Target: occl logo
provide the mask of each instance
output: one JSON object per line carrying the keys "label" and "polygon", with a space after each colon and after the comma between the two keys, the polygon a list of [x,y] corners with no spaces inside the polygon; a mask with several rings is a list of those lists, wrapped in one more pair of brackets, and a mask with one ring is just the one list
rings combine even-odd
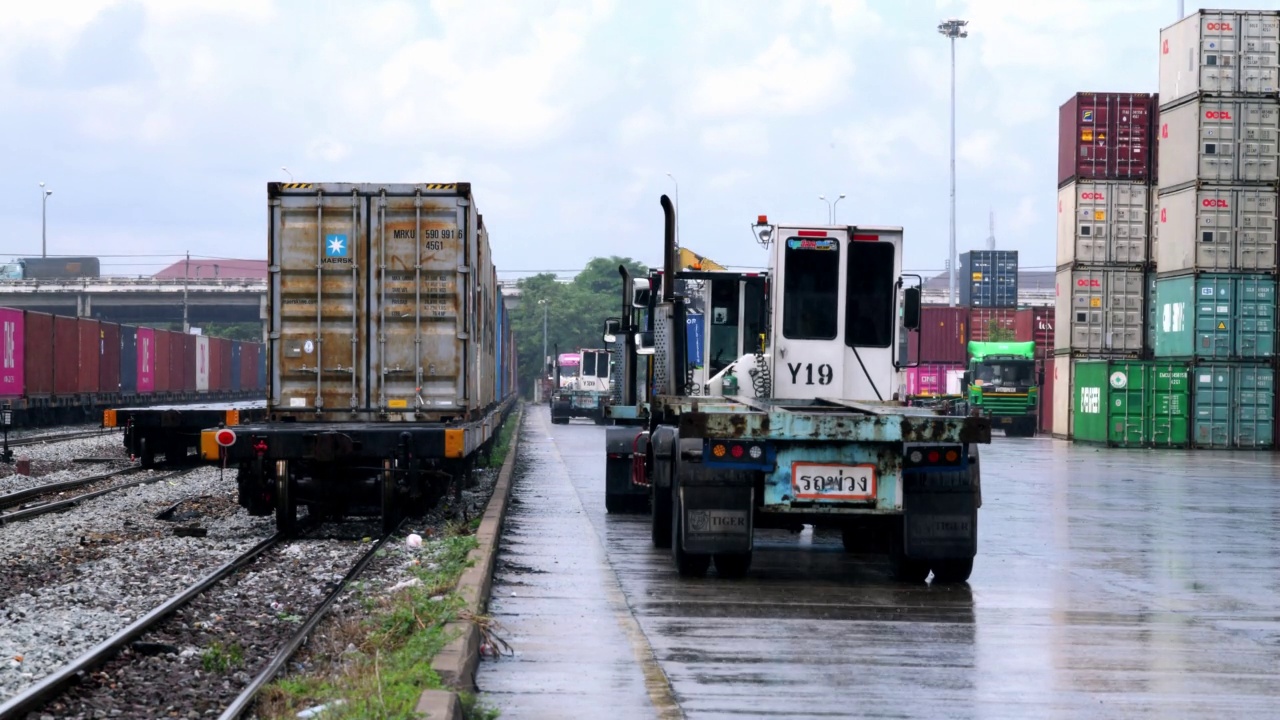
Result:
{"label": "occl logo", "polygon": [[1223,199],[1215,199],[1210,198],[1202,200],[1202,206],[1207,207],[1228,208],[1229,206],[1227,201]]}
{"label": "occl logo", "polygon": [[1105,200],[1103,193],[1093,192],[1085,192],[1081,194],[1081,198],[1085,200]]}
{"label": "occl logo", "polygon": [[1096,279],[1086,279],[1082,278],[1082,279],[1077,280],[1077,287],[1100,287],[1100,281]]}
{"label": "occl logo", "polygon": [[1206,30],[1213,31],[1232,31],[1232,23],[1226,22],[1217,23],[1211,22],[1206,24]]}
{"label": "occl logo", "polygon": [[1206,119],[1227,120],[1231,120],[1232,118],[1230,111],[1206,111],[1205,114]]}

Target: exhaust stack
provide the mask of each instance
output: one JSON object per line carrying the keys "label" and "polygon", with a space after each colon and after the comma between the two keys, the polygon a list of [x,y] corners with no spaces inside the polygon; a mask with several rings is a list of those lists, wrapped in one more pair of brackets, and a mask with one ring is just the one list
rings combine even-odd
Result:
{"label": "exhaust stack", "polygon": [[675,237],[676,222],[673,204],[666,194],[661,196],[660,202],[664,213],[664,275],[662,285],[662,297],[664,303],[671,303],[674,299],[674,277],[676,270],[678,250],[676,246]]}

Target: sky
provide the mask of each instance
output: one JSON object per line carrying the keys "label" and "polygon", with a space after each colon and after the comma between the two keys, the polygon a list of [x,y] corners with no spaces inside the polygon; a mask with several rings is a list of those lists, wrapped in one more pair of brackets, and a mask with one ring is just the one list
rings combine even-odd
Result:
{"label": "sky", "polygon": [[[644,0],[361,0],[49,0],[7,3],[0,23],[0,260],[41,253],[41,180],[47,184],[48,253],[102,256],[105,274],[151,274],[189,251],[193,257],[265,258],[267,181],[471,182],[502,277],[582,268],[592,256],[622,255],[660,264],[663,192],[678,199],[680,244],[725,265],[757,268],[768,261],[748,227],[759,213],[775,222],[824,223],[834,197],[840,223],[904,226],[906,268],[940,272],[947,258],[949,218],[949,43],[935,28],[949,16],[969,20],[969,37],[957,41],[957,251],[984,247],[992,210],[998,247],[1018,250],[1023,268],[1048,269],[1054,262],[1058,107],[1076,91],[1156,92],[1159,30],[1177,20],[1177,0]],[[1235,0],[1227,8],[1274,8],[1274,1]]]}

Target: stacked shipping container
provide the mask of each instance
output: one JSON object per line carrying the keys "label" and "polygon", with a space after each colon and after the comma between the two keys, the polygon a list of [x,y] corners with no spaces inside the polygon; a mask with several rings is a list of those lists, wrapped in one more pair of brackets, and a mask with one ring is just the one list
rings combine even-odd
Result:
{"label": "stacked shipping container", "polygon": [[1052,433],[1059,437],[1072,437],[1078,395],[1074,381],[1077,368],[1093,361],[1136,360],[1147,355],[1149,316],[1147,296],[1149,282],[1154,135],[1152,124],[1156,112],[1157,98],[1146,93],[1078,93],[1060,107],[1056,306],[1057,332],[1045,400],[1052,403]]}
{"label": "stacked shipping container", "polygon": [[1192,414],[1188,439],[1196,448],[1274,448],[1277,223],[1280,116],[1276,55],[1280,40],[1280,12],[1202,10],[1161,31],[1159,132],[1157,209],[1158,241],[1155,247],[1154,311],[1150,330],[1156,359],[1182,362],[1188,367]]}

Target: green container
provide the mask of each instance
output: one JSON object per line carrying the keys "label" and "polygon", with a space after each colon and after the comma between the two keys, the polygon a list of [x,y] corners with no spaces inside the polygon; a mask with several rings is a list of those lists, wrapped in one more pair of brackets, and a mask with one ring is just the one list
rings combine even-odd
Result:
{"label": "green container", "polygon": [[1156,287],[1156,274],[1153,270],[1146,273],[1146,289],[1147,328],[1144,340],[1144,347],[1149,352],[1154,351],[1155,343],[1157,316]]}
{"label": "green container", "polygon": [[1224,449],[1271,449],[1274,445],[1275,370],[1269,365],[1237,363],[1210,363],[1192,367],[1195,407],[1193,427],[1194,445],[1199,448]]}
{"label": "green container", "polygon": [[1271,275],[1219,273],[1192,275],[1156,279],[1153,298],[1150,304],[1155,306],[1154,329],[1154,355],[1158,358],[1180,358],[1206,360],[1267,360],[1275,355],[1276,280]]}
{"label": "green container", "polygon": [[1183,447],[1188,443],[1189,387],[1187,364],[1182,362],[1112,359],[1108,360],[1078,360],[1074,362],[1073,383],[1074,437],[1076,441],[1104,444],[1111,447]]}

